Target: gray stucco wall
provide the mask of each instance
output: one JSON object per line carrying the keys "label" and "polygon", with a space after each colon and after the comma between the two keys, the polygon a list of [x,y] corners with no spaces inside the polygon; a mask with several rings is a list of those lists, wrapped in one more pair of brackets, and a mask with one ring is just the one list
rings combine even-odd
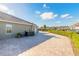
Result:
{"label": "gray stucco wall", "polygon": [[1,21],[0,24],[0,38],[1,40],[4,35],[3,31],[4,33],[4,26],[3,28],[4,25]]}
{"label": "gray stucco wall", "polygon": [[[21,33],[23,34],[25,30],[28,31],[30,31],[28,30],[32,31],[32,29],[30,25],[26,25],[18,24],[10,23],[4,22],[0,22],[0,39],[5,39],[15,37],[16,33],[20,32]],[[12,33],[10,34],[6,34],[6,24],[12,24]]]}

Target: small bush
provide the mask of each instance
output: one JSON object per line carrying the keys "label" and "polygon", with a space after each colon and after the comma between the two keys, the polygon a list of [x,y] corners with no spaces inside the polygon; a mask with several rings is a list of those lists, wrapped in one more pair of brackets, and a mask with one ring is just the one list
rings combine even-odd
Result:
{"label": "small bush", "polygon": [[22,34],[20,33],[16,33],[16,38],[18,38],[22,37]]}

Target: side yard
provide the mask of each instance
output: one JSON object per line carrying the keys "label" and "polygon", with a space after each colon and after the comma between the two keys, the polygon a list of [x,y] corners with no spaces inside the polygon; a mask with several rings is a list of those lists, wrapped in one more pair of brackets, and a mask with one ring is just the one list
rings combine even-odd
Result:
{"label": "side yard", "polygon": [[[31,48],[31,49],[25,51],[18,56],[73,56],[74,55],[72,47],[71,42],[69,38],[61,35],[54,34],[46,32],[42,32],[46,34],[45,35],[53,36],[47,40],[36,46]],[[42,38],[41,36],[40,40]],[[54,36],[56,37],[53,37]]]}
{"label": "side yard", "polygon": [[62,35],[66,36],[70,38],[72,43],[73,49],[75,55],[79,55],[79,34],[76,33],[71,31],[67,31],[57,30],[48,30],[48,32],[49,32]]}
{"label": "side yard", "polygon": [[4,39],[0,40],[0,56],[14,56],[19,55],[24,56],[31,55],[35,56],[33,55],[40,55],[38,56],[42,55],[42,56],[44,55],[55,56],[53,55],[57,56],[55,55],[60,56],[64,55],[62,56],[68,55],[66,56],[72,55],[70,56],[74,55],[72,47],[71,42],[69,38],[61,35],[54,34],[46,32],[41,32],[37,34],[37,35],[29,37],[16,38],[8,39]]}

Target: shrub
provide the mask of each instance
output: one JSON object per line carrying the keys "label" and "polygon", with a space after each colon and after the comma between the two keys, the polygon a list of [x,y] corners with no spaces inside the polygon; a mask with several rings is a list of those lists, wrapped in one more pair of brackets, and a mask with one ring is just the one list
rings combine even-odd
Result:
{"label": "shrub", "polygon": [[16,37],[18,38],[22,37],[22,34],[20,33],[16,33]]}

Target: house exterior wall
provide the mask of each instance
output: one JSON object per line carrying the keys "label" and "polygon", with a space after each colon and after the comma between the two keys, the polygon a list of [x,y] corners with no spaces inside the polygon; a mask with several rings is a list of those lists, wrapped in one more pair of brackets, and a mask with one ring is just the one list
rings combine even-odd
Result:
{"label": "house exterior wall", "polygon": [[4,34],[4,26],[3,28],[4,25],[1,21],[0,23],[0,39],[3,38]]}
{"label": "house exterior wall", "polygon": [[71,29],[72,31],[79,32],[79,26],[73,25],[72,24]]}
{"label": "house exterior wall", "polygon": [[36,35],[38,32],[38,26],[34,25],[32,27],[34,32],[35,32]]}
{"label": "house exterior wall", "polygon": [[76,26],[72,28],[73,31],[78,32],[79,32],[79,27],[76,27]]}
{"label": "house exterior wall", "polygon": [[[0,39],[3,39],[15,37],[16,33],[19,33],[17,32],[24,34],[24,31],[28,31],[26,32],[32,31],[32,29],[31,25],[27,25],[17,24],[5,22],[0,22]],[[6,24],[11,24],[12,26],[12,33],[10,34],[6,34]]]}

